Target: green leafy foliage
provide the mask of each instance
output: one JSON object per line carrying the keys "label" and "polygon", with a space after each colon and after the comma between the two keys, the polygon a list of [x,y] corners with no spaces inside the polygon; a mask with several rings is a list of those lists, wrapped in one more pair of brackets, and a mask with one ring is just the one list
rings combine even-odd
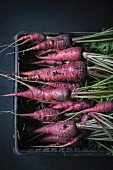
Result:
{"label": "green leafy foliage", "polygon": [[82,44],[82,48],[83,47],[85,51],[97,53],[108,55],[113,53],[113,41],[107,41],[105,42],[98,42],[86,43]]}

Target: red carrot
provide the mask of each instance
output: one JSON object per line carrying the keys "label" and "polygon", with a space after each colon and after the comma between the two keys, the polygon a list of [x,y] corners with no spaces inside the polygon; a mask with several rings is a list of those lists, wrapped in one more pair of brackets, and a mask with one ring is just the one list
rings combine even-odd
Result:
{"label": "red carrot", "polygon": [[44,34],[34,33],[35,34],[31,34],[25,35],[21,37],[16,41],[9,45],[5,48],[0,51],[1,52],[2,52],[13,45],[13,44],[17,43],[21,43],[17,45],[19,45],[26,44],[24,43],[36,41],[39,43],[40,42],[44,42],[42,41],[46,40],[46,38]]}
{"label": "red carrot", "polygon": [[83,82],[75,82],[77,83],[71,82],[43,82],[39,81],[39,83],[45,84],[51,87],[57,87],[55,88],[61,87],[65,87],[71,90],[72,91],[74,89],[79,88],[83,86]]}
{"label": "red carrot", "polygon": [[70,47],[72,48],[65,49],[56,53],[48,55],[49,56],[45,56],[41,57],[37,56],[37,58],[48,60],[52,60],[67,61],[76,61],[81,59],[81,47]]}
{"label": "red carrot", "polygon": [[68,100],[70,96],[70,92],[69,90],[65,88],[61,88],[51,89],[51,90],[49,89],[41,90],[37,88],[33,87],[32,88],[28,90],[23,92],[13,93],[2,95],[3,96],[18,96],[34,99],[34,100],[45,101],[45,102],[48,101],[56,100],[59,101],[63,101]]}
{"label": "red carrot", "polygon": [[46,64],[46,65],[59,66],[63,64],[63,62],[61,61],[47,60],[42,60],[40,61],[39,61],[31,63],[32,64],[37,64],[42,65]]}
{"label": "red carrot", "polygon": [[72,137],[77,135],[78,133],[76,128],[75,123],[74,121],[68,121],[64,122],[60,122],[54,123],[47,125],[44,126],[33,131],[33,133],[40,133],[51,134],[63,137]]}
{"label": "red carrot", "polygon": [[102,113],[100,112],[105,113],[113,111],[113,100],[109,100],[107,101],[106,101],[99,103],[96,105],[92,107],[81,111],[75,114],[68,119],[66,120],[69,120],[78,115],[82,113],[83,113],[87,112],[90,116],[90,112],[96,112],[100,113],[98,112]]}
{"label": "red carrot", "polygon": [[38,120],[42,122],[54,122],[60,120],[61,117],[57,114],[60,112],[56,109],[50,108],[45,108],[47,109],[42,109],[34,112],[34,113],[20,114],[18,114],[19,116],[24,117],[30,117]]}
{"label": "red carrot", "polygon": [[48,50],[41,50],[37,52],[36,53],[36,57],[37,55],[40,56],[47,55],[49,53],[55,53],[61,50],[57,49],[50,49]]}
{"label": "red carrot", "polygon": [[88,108],[92,106],[94,102],[95,101],[91,100],[85,99],[87,100],[81,100],[76,102],[70,101],[58,102],[60,103],[57,102],[52,108],[64,110],[64,111],[60,113],[63,113],[68,112],[74,110],[74,111],[78,111]]}
{"label": "red carrot", "polygon": [[86,66],[84,62],[80,61],[75,61],[77,62],[71,62],[67,64],[62,64],[64,65],[52,68],[46,68],[32,71],[20,73],[21,75],[30,76],[28,77],[23,78],[26,80],[33,80],[37,81],[35,80],[51,81],[72,81],[77,82],[85,79],[86,75]]}
{"label": "red carrot", "polygon": [[52,90],[48,89],[43,90],[33,87],[30,88],[32,89],[22,92],[14,93],[2,95],[3,96],[19,96],[29,98],[36,100],[43,101],[53,101],[51,100],[63,101],[68,100],[70,97],[70,93],[69,89],[65,88],[61,88],[51,89]]}
{"label": "red carrot", "polygon": [[113,111],[113,100],[108,100],[110,101],[105,101],[97,104],[96,106],[83,110],[82,112],[109,112]]}
{"label": "red carrot", "polygon": [[72,139],[72,140],[65,144],[61,145],[60,145],[56,143],[57,144],[52,144],[45,146],[32,146],[33,148],[36,147],[46,148],[50,147],[53,148],[51,147],[57,148],[61,148],[71,146],[76,144],[87,135],[86,130],[84,133],[84,131],[77,136],[73,138]]}
{"label": "red carrot", "polygon": [[17,42],[21,42],[22,41],[27,42],[31,42],[36,41],[41,42],[45,40],[46,38],[44,34],[34,33],[35,34],[30,34],[23,36],[17,40]]}
{"label": "red carrot", "polygon": [[[40,89],[36,87],[34,87],[25,83],[21,81],[17,80],[20,83],[25,86],[29,88],[29,90],[22,92],[14,93],[3,95],[1,96],[20,96],[29,98],[42,101],[49,101],[53,100],[64,101],[69,99],[70,97],[70,92],[71,94],[70,90],[64,87],[65,88],[60,87],[62,88],[50,89]],[[14,80],[16,79],[9,77],[6,75],[0,74],[0,76],[6,77],[11,79]]]}
{"label": "red carrot", "polygon": [[66,100],[68,101],[60,102],[51,103],[51,106],[53,103],[53,107],[52,105],[51,108],[62,110],[65,110],[71,107],[74,102],[70,101],[72,100]]}
{"label": "red carrot", "polygon": [[81,121],[82,123],[86,123],[90,116],[88,114],[84,114],[83,116],[82,114]]}
{"label": "red carrot", "polygon": [[73,138],[71,136],[71,138],[59,136],[53,135],[49,135],[47,136],[46,136],[38,140],[39,143],[51,143],[55,142],[56,143],[65,144],[71,141],[72,141]]}
{"label": "red carrot", "polygon": [[[71,43],[71,39],[69,35],[67,34],[63,34],[58,36],[57,36],[53,38],[51,38],[33,47],[26,49],[22,51],[19,51],[20,54],[20,52],[35,51],[43,50],[56,49],[61,50],[66,48],[69,47],[70,47]],[[11,52],[13,53],[8,53],[6,54],[11,54],[16,52]]]}

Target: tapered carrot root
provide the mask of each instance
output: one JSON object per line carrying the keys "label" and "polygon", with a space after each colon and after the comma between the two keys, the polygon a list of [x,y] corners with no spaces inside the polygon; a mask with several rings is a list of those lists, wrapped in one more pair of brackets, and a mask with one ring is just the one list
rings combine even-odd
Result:
{"label": "tapered carrot root", "polygon": [[63,137],[58,136],[54,135],[50,135],[46,136],[42,138],[39,140],[38,139],[38,143],[51,143],[55,142],[56,143],[65,144],[71,141],[72,141],[73,138]]}
{"label": "tapered carrot root", "polygon": [[96,105],[96,106],[83,110],[83,112],[109,112],[113,111],[113,100],[108,100],[110,101],[105,101]]}
{"label": "tapered carrot root", "polygon": [[[28,76],[35,76],[42,73],[43,74],[47,72],[48,72],[47,74],[49,77],[49,74],[58,71],[56,72],[61,72],[61,73],[65,71],[65,69],[67,74],[68,68],[70,69],[74,69],[75,67],[75,71],[77,69],[83,69],[81,68],[85,65],[84,62],[80,61],[75,61],[77,62],[73,62],[66,64],[65,64],[60,67],[53,68],[49,69],[47,68],[41,69],[30,71],[24,72],[20,72],[21,75]],[[71,67],[73,68],[70,68]]]}
{"label": "tapered carrot root", "polygon": [[63,137],[72,137],[77,135],[78,133],[76,128],[75,123],[74,121],[68,121],[64,122],[60,122],[54,123],[47,125],[44,126],[35,130],[35,131],[32,132],[34,133],[40,133],[51,134]]}
{"label": "tapered carrot root", "polygon": [[33,113],[21,114],[19,114],[19,116],[24,117],[30,117],[38,120],[42,122],[54,122],[60,120],[61,116],[58,115],[59,111],[57,109],[47,108],[46,109],[42,109],[37,111]]}
{"label": "tapered carrot root", "polygon": [[33,88],[23,92],[14,93],[2,95],[0,96],[17,96],[24,97],[32,99],[42,101],[46,101],[44,102],[49,101],[55,100],[60,101],[64,101],[70,98],[70,93],[69,89],[65,88],[49,89],[45,89],[41,90],[37,88],[34,88],[33,86]]}
{"label": "tapered carrot root", "polygon": [[66,120],[69,120],[76,116],[81,114],[84,113],[89,113],[90,116],[90,113],[95,112],[102,113],[100,112],[104,113],[111,112],[113,111],[113,100],[107,100],[109,101],[105,101],[98,104],[92,107],[81,111],[75,114]]}
{"label": "tapered carrot root", "polygon": [[72,48],[65,49],[54,54],[53,54],[46,56],[41,57],[37,56],[37,58],[48,60],[52,60],[67,61],[76,61],[81,59],[81,47],[70,47]]}
{"label": "tapered carrot root", "polygon": [[17,45],[19,45],[26,44],[24,43],[36,41],[41,42],[45,40],[46,38],[44,34],[34,33],[35,34],[30,34],[23,36],[16,41],[12,43],[5,48],[0,51],[1,52],[2,52],[10,47],[16,43],[21,43]]}
{"label": "tapered carrot root", "polygon": [[[6,94],[1,96],[20,96],[30,98],[35,100],[46,101],[56,100],[59,101],[64,101],[69,99],[71,94],[70,90],[64,87],[65,88],[60,87],[62,88],[50,89],[40,89],[27,84],[21,81],[17,80],[17,82],[18,82],[25,86],[29,88],[29,90],[22,92],[16,93]],[[0,74],[0,76],[2,76],[10,79],[15,80],[15,79],[6,75]]]}
{"label": "tapered carrot root", "polygon": [[73,139],[69,142],[65,144],[61,145],[57,144],[59,145],[55,144],[53,144],[46,146],[32,146],[34,149],[35,147],[38,148],[36,147],[43,148],[49,148],[47,147],[51,148],[49,147],[54,148],[52,147],[57,148],[61,148],[70,146],[75,145],[81,140],[84,138],[86,138],[84,137],[88,134],[85,132],[80,133],[77,137],[71,138]]}
{"label": "tapered carrot root", "polygon": [[47,55],[49,53],[55,53],[61,51],[58,49],[51,49],[47,50],[41,50],[37,52],[35,56],[38,57],[36,56],[40,56]]}
{"label": "tapered carrot root", "polygon": [[90,117],[88,114],[84,114],[81,118],[81,122],[84,123],[86,123]]}
{"label": "tapered carrot root", "polygon": [[66,109],[71,107],[74,102],[70,101],[72,100],[68,100],[64,102],[58,102],[52,103],[50,104],[54,106],[51,106],[51,108],[62,110],[66,110]]}
{"label": "tapered carrot root", "polygon": [[49,101],[55,100],[60,101],[64,101],[69,99],[70,97],[70,93],[69,89],[65,88],[49,89],[45,89],[41,90],[37,88],[33,88],[28,90],[27,91],[15,93],[8,94],[2,95],[0,96],[17,96],[24,97],[32,99],[42,101],[46,101],[44,102]]}
{"label": "tapered carrot root", "polygon": [[29,98],[34,99],[32,90],[27,90],[23,92],[13,93],[1,95],[4,96],[8,96],[9,97],[13,96],[17,96]]}
{"label": "tapered carrot root", "polygon": [[[71,39],[69,35],[67,34],[63,34],[56,37],[52,38],[51,38],[33,47],[26,49],[22,51],[20,51],[17,53],[31,51],[48,50],[51,49],[56,49],[60,50],[64,49],[68,47],[70,47],[71,43]],[[10,53],[8,53],[5,55],[16,53],[14,52]]]}
{"label": "tapered carrot root", "polygon": [[20,74],[25,76],[29,76],[22,79],[26,80],[33,80],[37,81],[35,80],[51,81],[72,81],[76,82],[84,80],[86,77],[86,66],[84,62],[80,61],[75,61],[77,62],[71,62],[67,64],[64,64],[61,66],[56,67],[52,68],[48,68],[37,70],[26,72],[21,72]]}
{"label": "tapered carrot root", "polygon": [[73,110],[78,111],[88,108],[92,106],[94,102],[93,100],[83,100],[76,102],[74,102],[70,100],[68,101],[61,102],[57,103],[59,102],[55,103],[56,104],[51,107],[53,108],[63,110],[65,111],[61,112],[62,113],[68,112]]}
{"label": "tapered carrot root", "polygon": [[59,66],[63,64],[63,62],[61,61],[47,60],[42,60],[40,61],[39,61],[31,63],[32,64],[37,64],[42,65],[46,64],[46,65]]}
{"label": "tapered carrot root", "polygon": [[39,83],[46,85],[48,85],[48,87],[53,87],[57,88],[61,87],[65,87],[72,91],[74,88],[76,91],[76,88],[79,88],[83,86],[83,82],[82,81],[74,83],[75,82],[45,82],[39,81]]}

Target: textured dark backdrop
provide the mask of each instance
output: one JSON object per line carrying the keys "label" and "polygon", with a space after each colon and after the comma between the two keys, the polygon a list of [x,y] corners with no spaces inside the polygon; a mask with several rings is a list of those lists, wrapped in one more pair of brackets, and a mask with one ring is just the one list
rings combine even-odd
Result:
{"label": "textured dark backdrop", "polygon": [[[19,31],[34,32],[49,32],[49,31],[53,32],[86,31],[100,31],[103,27],[108,28],[113,26],[113,7],[111,2],[106,0],[106,1],[89,1],[74,0],[69,0],[69,2],[62,0],[58,1],[54,1],[50,0],[46,1],[42,0],[32,1],[8,1],[4,0],[0,2],[0,45],[12,42],[13,38]],[[0,115],[0,170],[37,170],[35,169],[42,170],[73,169],[81,170],[79,169],[113,169],[112,158],[80,157],[48,157],[20,156],[16,156],[13,152],[13,144],[14,146],[13,137],[13,115]],[[0,69],[10,71],[14,70],[14,56],[5,56],[5,53],[0,53]],[[2,78],[0,78],[0,94],[11,92],[13,89],[13,82]],[[0,110],[13,110],[13,98],[4,97],[0,97]]]}

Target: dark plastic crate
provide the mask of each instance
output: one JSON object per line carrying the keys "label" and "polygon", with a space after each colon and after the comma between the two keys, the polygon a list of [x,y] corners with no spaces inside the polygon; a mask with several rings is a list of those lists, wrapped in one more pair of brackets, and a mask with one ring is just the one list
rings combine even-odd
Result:
{"label": "dark plastic crate", "polygon": [[[22,145],[20,140],[19,142],[18,135],[18,130],[21,131],[24,125],[23,122],[23,118],[17,117],[15,114],[14,119],[14,143],[15,141],[14,152],[18,155],[36,155],[43,156],[41,155],[54,156],[108,156],[105,151],[106,150],[99,149],[101,150],[92,150],[87,147],[88,148],[80,147],[81,146],[62,148],[32,148],[29,146],[23,146],[23,143]],[[32,58],[32,53],[29,53],[28,55],[28,59],[27,57],[23,55],[18,53],[18,52],[20,49],[21,48],[17,46],[17,43],[15,43],[16,47],[15,48],[15,72],[21,71],[25,71],[32,70],[32,66],[30,66],[27,62],[29,57],[31,63],[36,58]],[[28,99],[23,99],[20,97],[14,97],[14,107],[15,113],[20,113],[26,111],[30,112],[32,111],[31,107],[36,107],[37,105],[37,103],[34,105],[32,101],[28,101],[31,103],[27,104],[26,103]],[[71,32],[67,34],[69,34],[72,36],[77,36],[86,35],[94,33],[95,32]],[[14,92],[18,92],[16,91],[21,90],[27,89],[15,81],[14,88]],[[14,37],[14,41],[18,41],[16,40],[23,35],[26,35],[27,33],[23,31],[19,33]],[[44,35],[55,36],[60,34],[62,33],[46,33],[45,31]],[[23,141],[25,142],[28,136],[25,136],[26,134],[22,135],[26,138]],[[35,123],[39,124],[35,121],[32,123],[36,124]],[[27,121],[30,123],[27,119],[26,121]],[[39,125],[40,127],[40,124]]]}

